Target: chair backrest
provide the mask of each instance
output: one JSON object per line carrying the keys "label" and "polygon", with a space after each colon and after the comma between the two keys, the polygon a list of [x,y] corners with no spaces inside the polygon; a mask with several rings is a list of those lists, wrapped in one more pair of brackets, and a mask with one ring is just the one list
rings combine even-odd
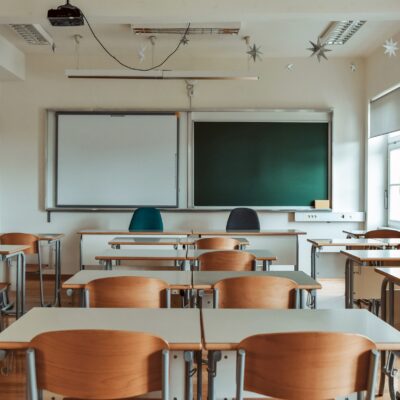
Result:
{"label": "chair backrest", "polygon": [[138,208],[134,211],[129,227],[129,231],[163,231],[163,223],[160,211],[158,209],[149,207],[143,208]]}
{"label": "chair backrest", "polygon": [[4,245],[27,245],[32,246],[24,251],[25,254],[37,254],[39,250],[39,237],[35,235],[31,234],[23,233],[5,233],[0,236],[0,243]]}
{"label": "chair backrest", "polygon": [[199,265],[199,269],[205,271],[249,271],[254,270],[255,264],[255,256],[249,253],[243,251],[231,250],[232,251],[227,250],[225,251],[212,251],[204,253],[198,257]]}
{"label": "chair backrest", "polygon": [[231,211],[227,221],[226,230],[229,231],[245,231],[249,230],[260,231],[260,224],[257,212],[255,210],[248,208],[236,208]]}
{"label": "chair backrest", "polygon": [[225,279],[221,280],[214,285],[215,294],[217,294],[217,306],[221,308],[256,308],[279,309],[296,308],[296,291],[297,283],[287,278],[271,276],[244,276]]}
{"label": "chair backrest", "polygon": [[376,230],[372,230],[365,233],[365,238],[400,238],[400,231],[392,229],[378,229]]}
{"label": "chair backrest", "polygon": [[204,238],[198,239],[195,243],[195,247],[198,249],[208,249],[229,250],[236,250],[240,248],[240,243],[237,239],[222,237],[213,237],[211,238]]}
{"label": "chair backrest", "polygon": [[86,399],[117,399],[135,396],[162,389],[162,352],[168,349],[168,345],[163,339],[146,333],[119,331],[97,330],[74,330],[42,333],[31,340],[31,344],[35,358],[37,387],[42,390],[47,390],[65,396]]}
{"label": "chair backrest", "polygon": [[134,276],[121,276],[117,277],[112,277],[96,279],[88,283],[85,287],[89,294],[89,303],[90,307],[116,308],[156,308],[165,307],[168,305],[166,300],[168,295],[167,291],[169,287],[167,283],[161,280],[153,278]]}
{"label": "chair backrest", "polygon": [[359,335],[342,333],[310,332],[294,332],[290,333],[264,334],[248,337],[239,344],[238,348],[245,350],[244,385],[244,390],[249,390],[256,393],[281,399],[314,400],[330,399],[369,389],[369,374],[371,358],[375,361],[377,356],[375,344],[367,338]]}

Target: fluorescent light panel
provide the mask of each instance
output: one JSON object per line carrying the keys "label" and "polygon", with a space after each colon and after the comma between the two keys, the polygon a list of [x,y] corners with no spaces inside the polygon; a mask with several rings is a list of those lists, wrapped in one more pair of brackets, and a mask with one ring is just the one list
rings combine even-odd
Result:
{"label": "fluorescent light panel", "polygon": [[343,45],[364,25],[366,21],[356,20],[358,21],[337,21],[330,23],[326,30],[320,35],[321,42],[330,45]]}
{"label": "fluorescent light panel", "polygon": [[[188,31],[188,35],[238,35],[241,26],[240,22],[226,23],[192,23]],[[140,24],[132,24],[131,28],[134,33],[138,35],[147,35],[151,34],[164,35],[162,34],[171,35],[182,35],[186,32],[187,24],[165,24],[144,23]]]}
{"label": "fluorescent light panel", "polygon": [[93,70],[76,69],[72,70],[65,70],[65,73],[68,78],[95,79],[125,79],[174,80],[255,80],[259,80],[258,76],[237,72],[200,71],[174,71],[162,70],[144,71],[118,70],[113,70],[109,69],[103,70]]}
{"label": "fluorescent light panel", "polygon": [[41,25],[37,24],[10,24],[9,26],[30,45],[49,45],[53,46],[54,42],[53,38],[47,33]]}

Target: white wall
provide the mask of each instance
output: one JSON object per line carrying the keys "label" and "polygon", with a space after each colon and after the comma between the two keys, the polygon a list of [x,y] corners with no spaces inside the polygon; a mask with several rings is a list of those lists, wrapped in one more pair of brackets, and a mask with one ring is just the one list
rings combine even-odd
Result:
{"label": "white wall", "polygon": [[[387,187],[387,137],[384,136],[368,140],[367,147],[368,168],[367,171],[367,203],[366,207],[367,213],[367,227],[372,229],[387,224],[387,212],[384,208],[384,197],[383,192]],[[366,96],[366,108],[370,99],[375,97],[381,93],[400,83],[400,57],[389,57],[384,54],[384,48],[380,46],[366,61],[366,70],[365,74],[366,80],[365,88]],[[400,33],[392,40],[400,42]]]}
{"label": "white wall", "polygon": [[[178,109],[187,108],[188,104],[184,81],[67,80],[64,76],[64,69],[74,67],[75,58],[56,55],[29,55],[27,59],[27,73],[25,82],[4,82],[1,97],[0,119],[1,123],[0,171],[2,202],[0,208],[1,231],[62,232],[68,234],[63,243],[63,273],[71,273],[78,268],[78,236],[74,233],[83,228],[127,228],[131,216],[126,213],[53,213],[51,224],[46,222],[46,215],[43,210],[44,182],[44,146],[46,108],[135,109],[173,108]],[[334,108],[333,135],[333,208],[338,211],[358,211],[364,209],[364,187],[363,183],[365,99],[364,88],[364,65],[362,60],[334,59],[319,64],[315,58],[300,59],[269,59],[252,67],[252,71],[260,74],[261,79],[257,82],[199,82],[193,102],[193,108]],[[291,223],[286,213],[261,213],[262,228],[295,228],[307,230],[309,237],[342,236],[343,228],[358,229],[359,223]],[[193,228],[225,228],[227,213],[170,212],[163,215],[165,228],[169,230]],[[222,70],[243,69],[246,65],[245,58],[210,60],[178,55],[174,61],[180,69],[193,69]],[[340,272],[345,261],[339,256],[332,257],[326,256],[319,262],[327,265],[329,275],[337,275],[336,267],[340,265]],[[281,264],[293,260],[293,253],[284,240],[277,247]],[[82,68],[104,68],[108,63],[104,57],[82,60]],[[300,266],[305,270],[309,270],[309,248],[302,239]],[[357,72],[350,71],[350,61],[358,64]],[[288,71],[285,67],[289,63],[295,63],[294,71]]]}

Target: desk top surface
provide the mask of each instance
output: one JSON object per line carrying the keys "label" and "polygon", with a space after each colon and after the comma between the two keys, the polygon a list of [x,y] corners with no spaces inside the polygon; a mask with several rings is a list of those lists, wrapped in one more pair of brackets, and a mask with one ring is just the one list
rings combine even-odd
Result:
{"label": "desk top surface", "polygon": [[307,241],[311,243],[316,247],[338,247],[342,246],[363,247],[369,247],[367,246],[376,247],[384,247],[389,244],[383,242],[383,239],[372,239],[358,238],[354,238],[346,239],[340,238],[338,239],[307,239]]}
{"label": "desk top surface", "polygon": [[193,271],[193,287],[199,289],[210,289],[214,284],[220,280],[225,279],[246,276],[272,276],[283,277],[291,279],[298,284],[299,289],[319,289],[322,287],[318,282],[302,271],[251,271]]}
{"label": "desk top surface", "polygon": [[205,349],[214,350],[231,350],[236,349],[241,340],[249,336],[266,333],[301,332],[309,331],[330,332],[341,332],[354,333],[366,336],[375,342],[380,350],[400,350],[400,332],[366,310],[346,310],[342,309],[320,310],[289,310],[231,309],[203,309],[202,314]]}
{"label": "desk top surface", "polygon": [[58,233],[38,233],[37,236],[39,236],[40,240],[53,241],[62,239],[65,235],[66,234]]}
{"label": "desk top surface", "polygon": [[177,231],[134,231],[111,229],[107,230],[95,229],[87,229],[77,232],[77,234],[82,235],[125,235],[142,236],[140,235],[163,236],[167,235],[170,236],[186,236],[191,234],[192,232],[191,230]]}
{"label": "desk top surface", "polygon": [[173,287],[178,288],[187,288],[191,287],[192,279],[191,271],[159,271],[137,270],[83,270],[78,272],[62,284],[63,288],[79,289],[84,288],[86,284],[93,280],[98,279],[112,277],[119,277],[134,276],[154,278],[160,279],[166,282]]}
{"label": "desk top surface", "polygon": [[301,231],[296,229],[290,229],[284,230],[280,229],[276,230],[271,229],[269,230],[237,230],[239,231],[233,230],[228,231],[224,230],[206,230],[208,229],[200,230],[194,229],[192,234],[203,235],[220,235],[233,236],[231,237],[238,236],[292,236],[305,235],[306,233],[305,231]]}
{"label": "desk top surface", "polygon": [[112,246],[115,245],[156,245],[175,246],[181,244],[182,238],[178,237],[167,237],[169,238],[161,237],[136,237],[133,236],[129,237],[116,237],[107,243]]}
{"label": "desk top surface", "polygon": [[127,331],[147,332],[161,337],[167,341],[173,350],[195,350],[201,348],[200,310],[194,309],[132,309],[80,308],[34,308],[10,326],[0,333],[0,349],[8,349],[27,348],[32,338],[41,333],[51,331],[86,329],[118,330]]}
{"label": "desk top surface", "polygon": [[4,256],[8,256],[17,253],[22,252],[25,250],[30,248],[32,246],[24,245],[1,245],[0,243],[0,255]]}
{"label": "desk top surface", "polygon": [[360,238],[364,237],[367,230],[343,230],[343,234],[344,233],[351,236],[355,238]]}
{"label": "desk top surface", "polygon": [[[96,260],[174,260],[182,261],[187,260],[196,260],[201,255],[205,253],[218,250],[196,250],[192,249],[186,250],[162,249],[107,249],[95,257]],[[263,260],[272,261],[277,260],[277,257],[268,250],[260,249],[252,249],[248,251],[255,256],[257,260]],[[238,252],[241,250],[229,250]]]}
{"label": "desk top surface", "polygon": [[380,274],[384,276],[390,280],[391,281],[397,284],[400,284],[400,268],[395,268],[397,267],[392,268],[388,268],[378,267],[380,268],[375,268],[375,271]]}
{"label": "desk top surface", "polygon": [[103,251],[94,258],[97,260],[161,260],[177,260],[182,261],[187,260],[187,250],[163,249],[108,249]]}
{"label": "desk top surface", "polygon": [[387,261],[400,262],[400,250],[342,250],[341,253],[345,255],[352,260],[359,262]]}

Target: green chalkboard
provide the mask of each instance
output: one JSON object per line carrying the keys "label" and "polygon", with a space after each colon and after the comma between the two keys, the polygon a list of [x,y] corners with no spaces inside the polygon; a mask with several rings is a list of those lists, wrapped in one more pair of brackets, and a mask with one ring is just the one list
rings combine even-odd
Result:
{"label": "green chalkboard", "polygon": [[283,206],[290,207],[311,206],[315,199],[328,199],[330,183],[329,126],[327,122],[306,123],[300,122],[194,122],[194,206]]}

